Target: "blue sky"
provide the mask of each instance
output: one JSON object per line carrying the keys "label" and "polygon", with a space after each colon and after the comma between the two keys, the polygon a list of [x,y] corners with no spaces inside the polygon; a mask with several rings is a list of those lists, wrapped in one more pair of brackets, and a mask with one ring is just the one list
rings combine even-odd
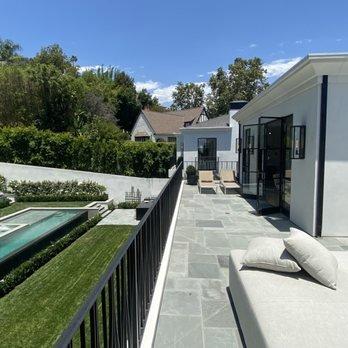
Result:
{"label": "blue sky", "polygon": [[220,66],[225,67],[238,56],[246,58],[257,56],[261,57],[269,71],[269,76],[271,81],[289,68],[302,57],[311,52],[337,52],[348,51],[348,1],[325,1],[273,1],[177,0],[139,0],[89,1],[73,0],[45,1],[41,0],[21,1],[8,1],[0,0],[0,37],[13,40],[21,44],[23,55],[32,56],[42,47],[54,43],[60,44],[67,53],[76,55],[80,66],[114,65],[130,73],[137,83],[138,88],[146,87],[165,104],[170,103],[170,98],[173,87],[177,81],[205,82],[216,68]]}

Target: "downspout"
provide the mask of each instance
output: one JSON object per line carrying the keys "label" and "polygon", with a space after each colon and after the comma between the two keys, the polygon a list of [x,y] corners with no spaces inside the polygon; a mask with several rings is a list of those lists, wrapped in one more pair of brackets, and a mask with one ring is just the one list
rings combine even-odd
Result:
{"label": "downspout", "polygon": [[327,116],[327,109],[328,87],[328,75],[323,75],[321,87],[320,117],[319,120],[319,145],[318,168],[317,176],[316,199],[316,217],[315,232],[315,236],[321,237],[322,233],[323,208],[324,188],[325,161],[326,138]]}

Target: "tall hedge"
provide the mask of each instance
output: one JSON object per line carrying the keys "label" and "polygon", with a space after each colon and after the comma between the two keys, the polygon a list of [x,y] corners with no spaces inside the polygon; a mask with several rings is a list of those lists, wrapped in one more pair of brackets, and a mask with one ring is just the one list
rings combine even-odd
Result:
{"label": "tall hedge", "polygon": [[108,140],[92,140],[84,136],[74,136],[69,133],[56,133],[49,131],[41,131],[33,127],[2,127],[0,131],[0,161],[5,162],[52,167],[80,170],[114,174],[144,177],[167,177],[167,171],[173,163],[175,156],[175,145],[167,143],[139,142]]}

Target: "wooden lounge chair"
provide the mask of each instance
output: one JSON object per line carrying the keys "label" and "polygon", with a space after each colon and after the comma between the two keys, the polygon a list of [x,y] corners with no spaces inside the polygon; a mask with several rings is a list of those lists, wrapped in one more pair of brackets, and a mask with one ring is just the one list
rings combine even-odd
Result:
{"label": "wooden lounge chair", "polygon": [[240,187],[236,182],[235,179],[234,171],[232,170],[221,170],[220,175],[220,185],[222,189],[222,190],[226,195],[227,189],[236,189]]}
{"label": "wooden lounge chair", "polygon": [[215,192],[216,194],[216,186],[213,179],[213,172],[211,171],[199,171],[199,177],[198,184],[199,192],[201,193],[202,188],[205,189],[213,189]]}

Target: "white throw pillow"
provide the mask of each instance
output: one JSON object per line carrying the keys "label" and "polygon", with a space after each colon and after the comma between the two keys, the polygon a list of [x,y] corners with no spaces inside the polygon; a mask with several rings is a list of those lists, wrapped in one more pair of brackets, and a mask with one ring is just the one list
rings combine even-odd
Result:
{"label": "white throw pillow", "polygon": [[251,240],[248,246],[248,248],[244,256],[242,263],[247,266],[275,271],[286,272],[297,272],[301,270],[301,269],[293,258],[286,250],[282,239],[263,237],[258,237]]}
{"label": "white throw pillow", "polygon": [[337,285],[337,274],[338,264],[336,259],[329,250],[326,249],[322,244],[306,233],[295,228],[290,228],[290,237],[284,239],[284,243],[287,250],[297,261],[299,265],[315,279],[324,285],[333,289],[336,289]]}

